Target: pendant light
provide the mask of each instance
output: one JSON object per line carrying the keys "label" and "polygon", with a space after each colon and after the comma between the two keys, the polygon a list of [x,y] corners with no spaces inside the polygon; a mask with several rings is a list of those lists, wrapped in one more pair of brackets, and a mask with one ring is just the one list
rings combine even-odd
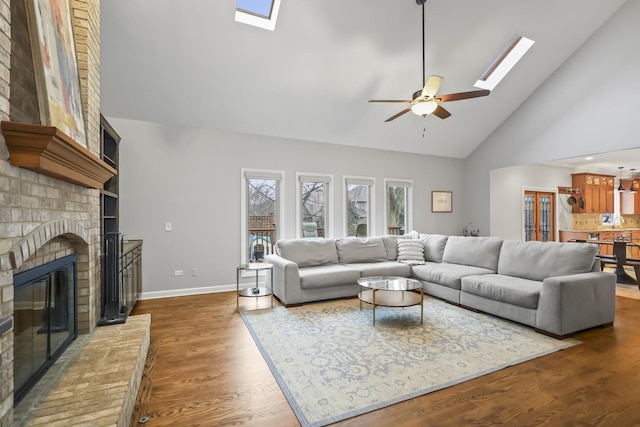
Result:
{"label": "pendant light", "polygon": [[629,170],[631,170],[631,186],[629,191],[631,192],[635,192],[637,191],[637,187],[635,185],[634,177],[634,173],[635,169],[633,168]]}
{"label": "pendant light", "polygon": [[624,191],[625,189],[623,185],[621,180],[622,178],[622,171],[623,167],[618,167],[619,171],[620,171],[619,176],[619,184],[618,191]]}

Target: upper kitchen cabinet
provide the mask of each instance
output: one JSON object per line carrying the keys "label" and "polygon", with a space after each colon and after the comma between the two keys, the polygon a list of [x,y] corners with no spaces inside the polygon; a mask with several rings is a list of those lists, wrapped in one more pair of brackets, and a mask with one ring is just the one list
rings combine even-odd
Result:
{"label": "upper kitchen cabinet", "polygon": [[572,206],[572,213],[614,213],[614,182],[615,176],[589,173],[577,173],[572,175],[572,187],[582,189],[582,194],[575,196],[579,199],[581,195],[584,203],[577,203]]}
{"label": "upper kitchen cabinet", "polygon": [[640,184],[640,180],[636,179],[632,180],[628,179],[619,180],[625,189],[625,190],[620,192],[620,213],[629,215],[632,214],[640,214],[640,196],[636,196],[636,192],[630,191],[633,182],[634,189],[638,189]]}

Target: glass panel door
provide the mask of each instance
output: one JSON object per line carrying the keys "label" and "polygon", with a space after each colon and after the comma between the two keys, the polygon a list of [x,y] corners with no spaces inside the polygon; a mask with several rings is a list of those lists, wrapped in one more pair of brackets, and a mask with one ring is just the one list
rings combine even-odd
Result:
{"label": "glass panel door", "polygon": [[263,259],[265,255],[272,254],[275,243],[278,237],[278,231],[276,225],[278,222],[278,206],[279,180],[273,179],[247,178],[248,212],[248,233],[250,253],[248,258],[252,261],[257,261]]}
{"label": "glass panel door", "polygon": [[539,241],[552,241],[554,236],[551,236],[552,226],[552,220],[551,216],[552,210],[551,208],[552,204],[551,194],[542,194],[538,196],[539,203],[538,203],[540,223],[539,230]]}
{"label": "glass panel door", "polygon": [[535,240],[535,196],[529,192],[526,192],[524,198],[524,207],[525,237],[525,241]]}
{"label": "glass panel door", "polygon": [[31,285],[16,288],[14,299],[15,320],[14,333],[14,384],[15,390],[19,390],[26,386],[27,382],[31,379],[46,362],[48,357],[48,345],[47,336],[48,328],[46,312],[49,276],[33,281]]}
{"label": "glass panel door", "polygon": [[555,241],[555,206],[554,208],[555,193],[551,192],[547,192],[525,191],[524,198],[524,235],[525,241]]}

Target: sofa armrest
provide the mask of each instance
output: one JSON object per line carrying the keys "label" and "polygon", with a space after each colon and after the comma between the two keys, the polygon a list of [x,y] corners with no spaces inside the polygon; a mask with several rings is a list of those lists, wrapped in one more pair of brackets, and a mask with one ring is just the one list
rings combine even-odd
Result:
{"label": "sofa armrest", "polygon": [[537,329],[554,335],[563,336],[592,327],[610,324],[615,320],[615,297],[616,275],[606,272],[591,272],[585,273],[547,278],[543,282],[536,317],[536,323]]}
{"label": "sofa armrest", "polygon": [[303,303],[302,292],[298,269],[298,264],[274,254],[265,256],[265,262],[269,263],[273,265],[273,293],[284,305],[299,304]]}

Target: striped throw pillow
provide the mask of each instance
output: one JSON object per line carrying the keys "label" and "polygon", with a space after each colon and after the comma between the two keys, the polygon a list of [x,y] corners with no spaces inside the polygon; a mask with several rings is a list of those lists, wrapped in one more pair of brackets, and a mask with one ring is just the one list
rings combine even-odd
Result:
{"label": "striped throw pillow", "polygon": [[397,261],[411,265],[420,265],[425,263],[424,254],[424,246],[420,240],[412,240],[398,239],[398,256]]}

